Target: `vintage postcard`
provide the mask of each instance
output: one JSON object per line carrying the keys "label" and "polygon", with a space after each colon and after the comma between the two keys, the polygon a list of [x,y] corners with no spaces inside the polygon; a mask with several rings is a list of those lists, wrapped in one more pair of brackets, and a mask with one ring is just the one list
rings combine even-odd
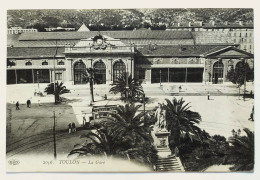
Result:
{"label": "vintage postcard", "polygon": [[7,9],[6,106],[6,172],[183,172],[253,172],[255,163],[254,124],[254,9],[240,8],[187,8],[146,9]]}

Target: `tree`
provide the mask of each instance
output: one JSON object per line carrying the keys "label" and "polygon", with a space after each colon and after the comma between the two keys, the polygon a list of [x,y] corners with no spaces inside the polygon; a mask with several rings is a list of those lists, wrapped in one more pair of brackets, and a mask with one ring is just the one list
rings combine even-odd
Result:
{"label": "tree", "polygon": [[145,123],[144,120],[145,113],[144,112],[138,113],[137,112],[141,105],[127,104],[124,106],[121,105],[117,107],[117,111],[116,113],[110,112],[111,118],[104,122],[104,127],[108,128],[108,129],[113,135],[113,136],[122,138],[123,141],[130,142],[134,144],[137,142],[148,140],[148,141],[152,141],[150,134],[150,123]]}
{"label": "tree", "polygon": [[49,85],[45,88],[44,92],[48,94],[54,94],[55,98],[55,104],[57,104],[61,102],[61,97],[59,96],[65,93],[70,93],[70,90],[65,87],[67,86],[63,86],[63,84],[61,81],[59,84],[58,80],[55,84],[55,89],[54,87],[54,83],[47,84]]}
{"label": "tree", "polygon": [[92,68],[87,68],[86,70],[85,79],[86,77],[86,82],[89,83],[90,87],[90,93],[91,101],[91,105],[94,101],[94,94],[93,87],[95,80],[95,70]]}
{"label": "tree", "polygon": [[143,89],[140,83],[138,82],[133,78],[132,79],[131,73],[127,78],[127,74],[126,73],[122,73],[118,78],[112,85],[113,86],[110,90],[109,92],[115,94],[121,93],[121,99],[124,100],[129,101],[133,101],[137,100],[138,97],[143,95]]}
{"label": "tree", "polygon": [[240,89],[241,87],[244,83],[245,75],[244,71],[238,71],[238,69],[231,68],[230,72],[229,70],[227,74],[227,79],[229,80],[239,88],[239,97],[240,95]]}
{"label": "tree", "polygon": [[246,136],[235,136],[230,138],[230,143],[232,144],[231,149],[230,158],[229,162],[235,165],[232,166],[234,167],[229,168],[233,171],[249,171],[253,170],[254,166],[254,133],[248,129],[246,128],[243,130],[246,132]]}
{"label": "tree", "polygon": [[85,136],[81,136],[92,140],[92,146],[95,146],[94,150],[89,148],[91,145],[79,145],[69,154],[74,154],[85,155],[89,153],[95,154],[106,154],[109,156],[117,156],[132,159],[140,162],[147,163],[151,165],[155,163],[157,159],[156,151],[153,145],[153,141],[152,137],[150,133],[151,131],[150,126],[152,122],[145,123],[143,118],[145,114],[144,112],[138,114],[137,111],[142,105],[135,106],[134,104],[127,104],[124,106],[117,106],[117,113],[110,113],[111,117],[107,117],[101,125],[101,129],[97,129],[97,133],[90,133]]}
{"label": "tree", "polygon": [[125,148],[124,152],[129,155],[129,158],[144,162],[151,164],[151,163],[155,163],[156,159],[156,151],[153,145],[153,139],[151,135],[151,130],[150,126],[155,123],[149,118],[144,118],[147,114],[143,112],[139,113],[137,112],[141,105],[127,104],[124,106],[117,106],[117,113],[110,113],[111,118],[104,122],[104,126],[112,137],[114,141],[120,142],[121,146]]}
{"label": "tree", "polygon": [[182,98],[178,100],[175,98],[171,101],[168,99],[166,99],[167,104],[163,107],[166,111],[166,118],[167,128],[169,132],[170,130],[169,144],[172,151],[181,144],[181,138],[187,136],[192,142],[193,138],[201,139],[201,129],[197,126],[200,122],[201,121],[201,117],[199,113],[189,110],[190,107],[188,102],[186,105],[185,102]]}
{"label": "tree", "polygon": [[[87,138],[85,144],[76,144],[74,147],[76,148],[72,150],[69,155],[76,154],[77,154],[80,156],[90,154],[100,155],[104,154],[109,156],[115,154],[120,153],[117,151],[120,151],[120,148],[116,148],[116,147],[118,144],[115,140],[113,143],[111,136],[110,137],[104,129],[96,129],[96,131],[94,132],[89,132],[89,133],[85,135],[81,135],[80,138]],[[91,140],[91,142],[88,141]]]}
{"label": "tree", "polygon": [[254,76],[254,70],[250,68],[248,64],[243,61],[241,65],[241,66],[235,68],[234,70],[233,66],[227,73],[227,79],[237,86],[238,89],[239,87],[239,97],[240,95],[240,90],[241,86],[245,84],[245,81],[252,80],[253,80]]}

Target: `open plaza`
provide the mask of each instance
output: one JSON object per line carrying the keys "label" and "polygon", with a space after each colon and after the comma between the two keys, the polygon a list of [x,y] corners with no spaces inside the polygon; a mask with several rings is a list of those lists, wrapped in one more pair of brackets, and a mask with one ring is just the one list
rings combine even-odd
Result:
{"label": "open plaza", "polygon": [[[83,122],[83,116],[92,116],[92,106],[90,106],[90,98],[89,85],[80,85],[76,86],[65,84],[68,89],[72,92],[61,95],[67,100],[57,105],[54,104],[54,95],[45,95],[44,90],[47,84],[40,84],[38,89],[38,84],[20,84],[18,85],[7,85],[7,151],[9,148],[11,154],[29,154],[33,152],[51,154],[53,150],[52,136],[54,113],[56,118],[56,129],[58,137],[57,144],[57,148],[59,155],[66,156],[73,148],[76,142],[83,142],[83,140],[78,138],[81,134],[87,133],[86,130],[79,131],[75,134],[71,135],[68,134],[68,124],[74,122],[77,128],[81,129]],[[232,136],[232,130],[238,131],[247,128],[254,131],[254,122],[249,120],[250,115],[254,102],[253,98],[246,98],[244,101],[242,95],[239,99],[238,90],[235,86],[231,84],[223,86],[203,84],[182,84],[182,91],[179,93],[179,84],[171,84],[165,83],[160,86],[160,84],[146,85],[143,86],[145,94],[149,99],[145,106],[148,111],[158,107],[158,103],[163,103],[165,98],[172,99],[175,97],[184,99],[186,103],[190,103],[190,109],[201,114],[202,120],[198,127],[212,135],[217,134],[227,138]],[[124,104],[119,95],[113,95],[108,92],[111,86],[105,85],[94,85],[94,95],[95,101],[93,105],[99,106]],[[37,140],[37,138],[41,140],[48,138],[42,145],[30,148],[21,152],[12,151],[12,148],[16,148],[11,144],[24,140],[20,143],[30,142],[32,139]],[[253,89],[253,83],[247,83],[247,94]],[[20,101],[20,110],[15,110],[15,102]],[[31,108],[26,107],[26,102],[29,98],[32,103]],[[43,96],[34,95],[35,90],[37,92],[43,92]],[[210,92],[210,101],[206,96]],[[107,100],[104,100],[104,94],[107,94]],[[140,111],[144,110],[141,106]]]}

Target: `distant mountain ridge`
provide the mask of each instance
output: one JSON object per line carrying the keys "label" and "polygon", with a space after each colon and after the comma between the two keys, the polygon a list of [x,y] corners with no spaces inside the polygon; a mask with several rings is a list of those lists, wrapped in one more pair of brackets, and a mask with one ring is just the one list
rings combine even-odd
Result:
{"label": "distant mountain ridge", "polygon": [[69,9],[63,10],[59,9],[57,10],[8,10],[7,15],[7,22],[8,28],[11,27],[36,28],[40,31],[44,31],[44,28],[51,27],[73,27],[77,29],[84,23],[87,25],[90,30],[106,30],[110,28],[109,30],[131,30],[135,28],[146,27],[153,26],[154,19],[161,24],[166,26],[173,22],[195,22],[200,21],[207,22],[211,21],[222,22],[228,21],[229,22],[235,22],[240,20],[246,22],[253,22],[253,9],[230,9],[218,8],[210,9],[205,9],[111,9],[97,9],[73,10]]}

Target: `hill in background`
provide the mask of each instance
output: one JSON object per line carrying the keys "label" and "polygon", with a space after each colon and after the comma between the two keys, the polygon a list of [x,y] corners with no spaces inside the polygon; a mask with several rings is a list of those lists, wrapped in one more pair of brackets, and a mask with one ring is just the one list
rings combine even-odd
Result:
{"label": "hill in background", "polygon": [[173,22],[195,22],[199,21],[208,22],[213,20],[217,22],[234,22],[240,20],[246,22],[253,22],[253,9],[235,9],[214,8],[210,9],[91,9],[73,10],[69,9],[63,10],[13,10],[8,10],[7,17],[8,28],[12,27],[35,28],[41,31],[45,31],[44,28],[51,27],[70,27],[78,29],[84,22],[90,30],[131,30],[135,28],[146,27],[153,27],[155,22],[159,22],[163,30]]}

